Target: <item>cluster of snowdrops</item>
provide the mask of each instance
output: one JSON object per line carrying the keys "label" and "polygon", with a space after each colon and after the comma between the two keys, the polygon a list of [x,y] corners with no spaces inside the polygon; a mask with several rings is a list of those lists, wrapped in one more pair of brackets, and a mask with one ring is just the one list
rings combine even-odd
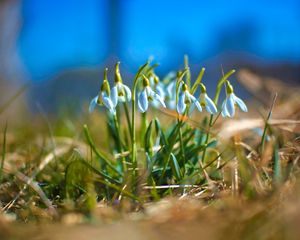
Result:
{"label": "cluster of snowdrops", "polygon": [[[104,77],[99,94],[90,101],[89,111],[92,112],[98,104],[106,107],[112,115],[116,115],[116,108],[119,102],[130,102],[136,93],[136,88],[138,84],[140,85],[138,89],[138,110],[143,113],[147,111],[150,104],[158,108],[160,104],[163,108],[176,109],[179,114],[189,114],[196,107],[201,113],[204,107],[210,114],[217,114],[218,110],[215,102],[207,94],[205,85],[201,82],[204,70],[201,72],[192,89],[189,89],[188,85],[183,79],[189,70],[189,68],[177,73],[171,72],[166,77],[162,83],[154,71],[154,67],[150,67],[146,72],[139,71],[139,75],[136,79],[134,89],[131,90],[127,85],[123,83],[119,67],[120,63],[118,62],[115,68],[115,82],[113,87],[111,89],[107,76],[107,67],[104,72]],[[228,79],[223,78],[223,82],[218,82],[220,86],[225,85],[226,97],[221,107],[220,112],[223,117],[233,117],[235,114],[235,107],[238,106],[242,111],[247,112],[247,107],[243,100],[236,96],[234,92],[233,87]],[[200,96],[198,98],[193,95],[199,85],[200,89]]]}
{"label": "cluster of snowdrops", "polygon": [[[110,174],[108,179],[106,173],[102,174],[110,184],[118,178],[118,188],[122,189],[129,184],[132,193],[136,194],[143,179],[147,179],[145,183],[151,185],[172,184],[200,184],[202,178],[201,171],[201,165],[208,159],[215,161],[207,149],[214,148],[218,145],[218,140],[211,136],[210,130],[219,116],[228,117],[234,117],[237,105],[242,111],[247,112],[247,105],[235,95],[233,88],[228,78],[236,71],[232,70],[222,76],[217,85],[215,97],[211,99],[208,95],[205,86],[202,81],[205,69],[203,67],[192,85],[191,82],[191,73],[186,60],[184,68],[176,73],[172,72],[161,80],[155,73],[156,64],[148,62],[140,67],[133,80],[132,89],[123,83],[118,62],[115,67],[115,77],[114,85],[111,89],[107,76],[108,68],[104,72],[104,78],[98,95],[91,100],[88,111],[93,111],[97,105],[105,106],[108,111],[109,146],[114,154],[114,159],[107,159],[96,150],[88,132],[87,126],[85,126],[86,136],[95,153]],[[148,123],[147,112],[150,107],[159,108],[167,108],[177,112],[175,121],[167,126],[161,126],[159,119],[155,117]],[[196,129],[191,128],[185,120],[196,108],[200,112],[205,109],[209,114],[208,129],[204,132],[202,128]],[[218,110],[218,100],[223,87],[226,92],[226,97],[221,106]],[[136,108],[141,113],[140,129],[136,129]],[[120,109],[124,109],[127,124],[120,124]],[[200,88],[200,96],[196,98],[195,93]],[[194,178],[195,174],[199,177]]]}

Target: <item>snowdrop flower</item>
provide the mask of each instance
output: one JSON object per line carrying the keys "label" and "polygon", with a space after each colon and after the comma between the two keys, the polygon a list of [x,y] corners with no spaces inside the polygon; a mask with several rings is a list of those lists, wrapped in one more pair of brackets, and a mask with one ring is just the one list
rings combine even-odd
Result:
{"label": "snowdrop flower", "polygon": [[173,109],[177,108],[176,107],[176,74],[175,72],[171,72],[167,74],[167,76],[163,79],[166,80],[167,80],[167,84],[165,88],[165,100],[168,106],[168,108]]}
{"label": "snowdrop flower", "polygon": [[202,108],[200,104],[197,100],[193,95],[189,93],[187,85],[184,83],[180,86],[179,93],[180,91],[178,98],[177,108],[177,112],[180,114],[184,114],[187,107],[191,105],[195,105],[200,112],[202,111]]}
{"label": "snowdrop flower", "polygon": [[[163,101],[165,101],[166,95],[165,91],[165,87],[163,83],[161,82],[160,82],[159,78],[155,73],[151,72],[149,77],[150,87],[160,96]],[[155,108],[158,108],[160,104],[160,102],[158,101],[153,101],[152,104]]]}
{"label": "snowdrop flower", "polygon": [[159,78],[156,74],[152,72],[151,74],[150,72],[149,82],[150,80],[150,85],[163,100],[165,100],[165,94],[166,96],[163,83],[160,82]]}
{"label": "snowdrop flower", "polygon": [[120,62],[117,62],[115,69],[115,84],[111,92],[111,99],[113,103],[114,107],[116,107],[119,101],[120,102],[124,102],[128,101],[128,103],[131,99],[131,91],[129,87],[124,84],[123,84],[120,72],[119,67]]}
{"label": "snowdrop flower", "polygon": [[228,82],[227,81],[226,88],[226,98],[223,103],[222,106],[222,111],[221,113],[223,117],[233,117],[235,113],[235,106],[237,105],[242,111],[247,112],[248,110],[246,105],[243,100],[242,100],[239,98],[234,94],[232,85]]}
{"label": "snowdrop flower", "polygon": [[93,112],[97,104],[98,105],[103,105],[108,109],[111,114],[115,115],[116,113],[115,108],[112,101],[110,97],[110,88],[109,83],[107,79],[107,73],[108,69],[106,68],[104,72],[104,78],[99,94],[91,100],[89,107],[89,111],[90,113]]}
{"label": "snowdrop flower", "polygon": [[166,87],[166,92],[165,99],[167,103],[169,108],[171,109],[175,109],[176,107],[176,80],[172,80]]}
{"label": "snowdrop flower", "polygon": [[149,101],[151,102],[155,100],[159,102],[163,107],[167,107],[166,106],[163,99],[155,92],[151,89],[149,81],[143,74],[143,88],[141,92],[139,93],[138,98],[138,105],[139,111],[143,113],[147,111],[149,105]]}
{"label": "snowdrop flower", "polygon": [[201,83],[200,86],[200,104],[201,106],[206,108],[207,112],[209,112],[211,114],[215,114],[217,113],[217,109],[214,103],[211,98],[207,95],[206,90],[206,89],[205,85]]}

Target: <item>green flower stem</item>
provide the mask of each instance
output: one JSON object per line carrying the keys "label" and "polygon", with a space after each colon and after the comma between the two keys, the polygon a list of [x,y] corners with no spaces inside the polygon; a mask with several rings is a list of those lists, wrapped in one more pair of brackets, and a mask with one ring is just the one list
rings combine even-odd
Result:
{"label": "green flower stem", "polygon": [[[145,113],[141,113],[142,122],[141,123],[141,143],[144,145],[144,141],[147,128],[147,112],[143,112]],[[142,146],[144,147],[146,146]]]}
{"label": "green flower stem", "polygon": [[[231,75],[235,73],[235,71],[234,69],[223,75],[223,76],[219,81],[216,90],[216,92],[214,100],[215,105],[217,106],[219,97],[223,86],[223,84],[225,84],[227,80]],[[207,146],[210,137],[210,133],[211,129],[216,121],[213,121],[213,114],[211,114],[210,117],[207,134],[206,133],[205,145]],[[202,163],[204,163],[206,154],[207,147],[205,147],[202,156]],[[219,116],[215,117],[218,118],[218,117]]]}
{"label": "green flower stem", "polygon": [[[176,87],[176,106],[178,102],[178,96],[180,81],[181,83],[183,78],[186,74],[187,75],[186,80],[188,81],[189,78],[189,86],[190,84],[190,71],[188,65],[188,59],[186,55],[185,58],[185,68],[183,72],[180,75],[177,80]],[[189,110],[189,107],[188,107],[182,117],[182,119],[181,120],[178,113],[177,120],[177,124],[179,128],[179,132],[180,148],[181,153],[184,160],[184,167],[185,165],[185,155],[183,143],[182,134],[182,128],[183,118],[185,117]]]}
{"label": "green flower stem", "polygon": [[265,122],[265,126],[263,132],[261,140],[261,153],[263,153],[265,145],[265,141],[267,134],[267,132],[269,128],[269,121],[271,117],[275,102],[276,102],[277,97],[277,93],[274,94],[276,95],[274,95],[271,107]]}
{"label": "green flower stem", "polygon": [[125,112],[126,120],[128,125],[129,133],[132,140],[132,132],[130,119],[129,112],[128,108],[127,103],[124,102],[123,105]]}
{"label": "green flower stem", "polygon": [[[179,127],[179,132],[180,148],[182,156],[184,160],[184,173],[185,171],[185,154],[182,136],[182,126],[183,120],[179,120],[179,114],[177,118],[177,123]],[[192,87],[191,92],[192,95],[195,95],[194,94],[201,82],[205,71],[205,68],[202,68],[195,82]],[[185,58],[185,63],[186,67],[185,70],[179,78],[177,83],[176,92],[176,106],[178,102],[178,87],[179,83],[185,74],[190,74],[188,66],[188,60],[189,59]],[[188,105],[187,109],[183,115],[183,118],[188,115],[188,113],[190,108]],[[189,76],[187,76],[187,79],[191,77]]]}
{"label": "green flower stem", "polygon": [[186,54],[184,57],[184,66],[186,70],[187,70],[185,75],[186,77],[186,83],[189,89],[190,89],[191,85],[191,73],[189,67],[189,62],[188,57]]}
{"label": "green flower stem", "polygon": [[223,85],[231,75],[235,73],[235,70],[233,69],[227,73],[219,80],[216,90],[216,92],[214,100],[215,105],[217,106],[219,97],[220,95],[220,93],[222,89]]}
{"label": "green flower stem", "polygon": [[[164,164],[161,175],[158,181],[158,184],[162,184],[163,178],[164,176],[169,163],[172,151],[172,148],[170,148],[170,150],[169,148],[165,154],[165,156],[167,156],[164,161],[165,164]],[[183,125],[184,127],[185,121],[184,123],[183,118],[181,119],[179,118],[179,114],[177,118],[178,119],[177,124],[177,125],[179,129],[178,133],[179,131],[180,133],[180,129]],[[171,146],[174,146],[175,140],[176,142],[177,137],[171,142],[169,142],[170,147]],[[183,146],[182,142],[179,143],[181,144],[179,145]],[[185,172],[185,167],[184,170]],[[182,141],[182,137],[181,140]]]}
{"label": "green flower stem", "polygon": [[[122,154],[123,150],[121,138],[119,123],[117,117],[117,115],[113,115],[115,116],[113,117],[116,130],[118,140],[117,144],[117,148],[119,153]],[[126,173],[126,161],[124,157],[121,158],[121,164],[123,174],[125,171]]]}
{"label": "green flower stem", "polygon": [[194,95],[194,94],[197,89],[197,88],[201,83],[205,70],[205,68],[202,68],[196,80],[191,89],[191,94]]}
{"label": "green flower stem", "polygon": [[136,144],[135,125],[135,98],[136,86],[134,86],[132,92],[132,125],[131,130],[132,130],[131,134],[132,140],[132,147],[131,152],[132,150],[132,160],[131,158],[132,164],[132,175],[131,173],[132,179],[131,183],[132,185],[132,192],[135,193],[137,189],[136,184],[137,170],[137,164],[136,157],[137,151]]}
{"label": "green flower stem", "polygon": [[123,177],[123,174],[118,171],[117,170],[111,162],[105,155],[96,148],[95,144],[92,139],[88,128],[87,125],[84,125],[84,133],[89,145],[95,154],[105,162],[106,165],[118,175],[121,177]]}
{"label": "green flower stem", "polygon": [[213,120],[213,116],[211,113],[210,117],[208,129],[206,136],[205,143],[205,147],[203,151],[202,158],[202,163],[204,163],[206,154],[207,146],[210,136],[210,132],[212,125]]}
{"label": "green flower stem", "polygon": [[180,149],[183,160],[184,171],[185,173],[185,165],[186,161],[184,148],[182,134],[182,121],[178,120],[180,119],[178,117],[177,123],[179,126],[179,135],[180,145]]}
{"label": "green flower stem", "polygon": [[132,119],[131,123],[132,125],[131,129],[132,145],[132,160],[131,158],[132,164],[132,189],[134,193],[137,191],[137,185],[136,187],[137,180],[136,182],[137,174],[137,162],[136,158],[137,154],[136,140],[135,121],[135,113],[136,105],[135,101],[137,84],[140,76],[143,70],[148,66],[148,62],[141,67],[136,75],[134,80],[134,84],[132,90]]}
{"label": "green flower stem", "polygon": [[1,163],[0,168],[0,183],[2,182],[3,174],[4,163],[6,154],[6,142],[7,126],[7,122],[6,122],[3,135],[2,153]]}

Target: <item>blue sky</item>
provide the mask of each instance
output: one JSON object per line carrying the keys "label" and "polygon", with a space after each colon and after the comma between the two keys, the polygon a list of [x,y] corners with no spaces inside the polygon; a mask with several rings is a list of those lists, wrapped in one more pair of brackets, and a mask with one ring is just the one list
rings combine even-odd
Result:
{"label": "blue sky", "polygon": [[[233,51],[252,54],[268,61],[281,61],[300,62],[300,5],[298,0],[249,1],[217,0],[212,1],[172,0],[159,1],[127,0],[119,1],[119,12],[109,12],[109,0],[24,0],[23,5],[23,25],[19,40],[19,51],[22,59],[33,79],[38,81],[50,77],[67,68],[73,68],[85,66],[92,67],[101,66],[111,55],[111,33],[118,37],[119,46],[118,53],[113,53],[124,62],[133,68],[144,62],[151,54],[163,65],[167,67],[173,67],[178,58],[187,52],[194,61],[204,60],[222,52]],[[117,26],[109,24],[112,19],[117,19]]]}

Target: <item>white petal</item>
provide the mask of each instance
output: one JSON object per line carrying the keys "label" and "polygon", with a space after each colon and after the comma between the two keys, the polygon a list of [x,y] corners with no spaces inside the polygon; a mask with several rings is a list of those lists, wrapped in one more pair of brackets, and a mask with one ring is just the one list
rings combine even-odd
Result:
{"label": "white petal", "polygon": [[165,98],[167,101],[168,107],[171,109],[176,109],[176,82],[174,81],[172,81],[167,85],[166,90],[166,94]]}
{"label": "white petal", "polygon": [[243,100],[242,100],[235,95],[234,94],[234,99],[236,103],[242,111],[247,112],[248,110],[246,105]]}
{"label": "white petal", "polygon": [[167,101],[167,105],[169,109],[171,109],[175,110],[176,108],[176,100],[174,99],[175,100],[171,100]]}
{"label": "white petal", "polygon": [[221,113],[222,117],[229,117],[229,113],[227,111],[226,106],[225,108],[226,104],[227,98],[223,101],[222,105],[222,109]]}
{"label": "white petal", "polygon": [[195,97],[187,91],[185,93],[188,99],[189,99],[193,102],[197,101]]}
{"label": "white petal", "polygon": [[111,93],[111,100],[113,104],[113,105],[115,108],[118,102],[118,86],[116,85],[112,88]]}
{"label": "white petal", "polygon": [[153,98],[154,94],[154,93],[150,86],[146,86],[148,87],[145,87],[145,91],[148,98],[149,96]]}
{"label": "white petal", "polygon": [[234,97],[231,93],[227,98],[226,100],[225,107],[226,108],[229,115],[229,117],[233,117],[235,113],[235,104]]}
{"label": "white petal", "polygon": [[163,84],[159,83],[156,85],[156,91],[159,96],[163,99],[165,99],[165,93]]}
{"label": "white petal", "polygon": [[[182,92],[181,91],[183,85],[183,82],[181,81],[180,80],[178,88],[178,92]],[[176,91],[176,87],[177,83],[176,81],[175,88],[175,93]]]}
{"label": "white petal", "polygon": [[98,96],[94,97],[91,101],[89,105],[89,111],[90,113],[93,112],[97,104],[98,98]]}
{"label": "white petal", "polygon": [[196,100],[194,103],[198,110],[198,111],[202,112],[202,108],[199,102]]}
{"label": "white petal", "polygon": [[167,95],[171,98],[175,98],[174,97],[176,93],[176,81],[172,81],[167,85],[166,90]]}
{"label": "white petal", "polygon": [[200,104],[196,98],[194,96],[188,92],[186,92],[187,97],[192,101],[200,112],[202,112],[202,108]]}
{"label": "white petal", "polygon": [[154,77],[152,74],[149,78],[150,86],[153,87],[154,87],[155,83],[154,82]]}
{"label": "white petal", "polygon": [[131,91],[129,87],[123,84],[123,88],[124,88],[127,100],[128,101],[132,100],[131,99]]}
{"label": "white petal", "polygon": [[205,99],[206,109],[209,113],[214,114],[218,113],[217,112],[217,109],[213,101],[209,98],[207,94],[205,94]]}
{"label": "white petal", "polygon": [[179,114],[183,114],[184,113],[186,108],[185,99],[185,95],[182,91],[179,95],[178,100],[177,107],[177,111]]}
{"label": "white petal", "polygon": [[104,106],[111,112],[109,113],[115,114],[115,108],[112,101],[107,95],[108,94],[102,94],[102,98]]}
{"label": "white petal", "polygon": [[145,88],[139,95],[138,98],[138,105],[139,111],[143,113],[147,111],[148,107],[148,98],[147,93]]}
{"label": "white petal", "polygon": [[[146,89],[148,96],[149,96],[153,99],[157,101],[164,107],[166,107],[166,106],[163,99],[149,87],[146,88]],[[155,101],[153,101],[154,105],[155,107],[155,105],[157,106],[155,103]]]}
{"label": "white petal", "polygon": [[165,108],[166,108],[166,106],[162,97],[155,93],[154,94],[154,99],[160,102],[161,105]]}
{"label": "white petal", "polygon": [[171,79],[176,77],[176,72],[174,71],[169,72],[165,77],[166,78],[167,78]]}

